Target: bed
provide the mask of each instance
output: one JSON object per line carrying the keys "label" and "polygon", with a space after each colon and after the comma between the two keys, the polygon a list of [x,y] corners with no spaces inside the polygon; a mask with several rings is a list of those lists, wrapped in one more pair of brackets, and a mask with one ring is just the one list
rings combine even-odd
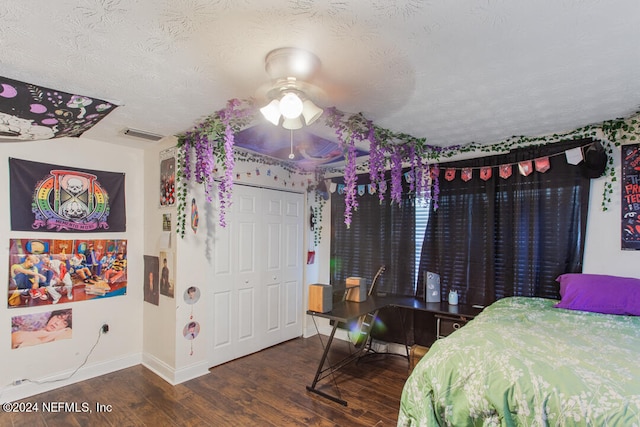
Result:
{"label": "bed", "polygon": [[496,301],[469,323],[446,338],[436,341],[408,378],[402,393],[398,426],[433,426],[440,425],[463,426],[567,426],[572,425],[613,426],[640,426],[640,317],[597,313],[570,309],[555,308],[557,300],[528,297],[510,297]]}

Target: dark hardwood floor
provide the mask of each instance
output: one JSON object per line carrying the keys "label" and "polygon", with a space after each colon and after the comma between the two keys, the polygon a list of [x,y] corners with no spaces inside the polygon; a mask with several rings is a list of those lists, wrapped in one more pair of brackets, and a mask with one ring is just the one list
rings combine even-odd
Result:
{"label": "dark hardwood floor", "polygon": [[[204,425],[223,426],[396,426],[401,391],[408,374],[408,360],[396,355],[377,355],[349,365],[335,375],[335,385],[328,376],[317,387],[334,395],[337,383],[341,397],[349,403],[346,407],[307,391],[306,386],[311,384],[322,352],[320,340],[315,336],[306,339],[298,338],[211,369],[209,374],[178,385],[172,386],[141,365],[129,368],[31,397],[20,402],[77,402],[79,411],[83,402],[88,403],[92,413],[68,411],[19,414],[0,413],[0,426],[200,426]],[[347,343],[335,340],[331,355],[332,360],[339,360],[339,355],[349,349]],[[111,406],[110,412],[96,412],[97,403]]]}

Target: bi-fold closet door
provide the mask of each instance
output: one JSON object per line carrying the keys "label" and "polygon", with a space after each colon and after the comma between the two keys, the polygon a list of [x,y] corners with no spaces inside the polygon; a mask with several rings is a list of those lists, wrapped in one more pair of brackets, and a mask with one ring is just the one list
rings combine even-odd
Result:
{"label": "bi-fold closet door", "polygon": [[302,335],[303,301],[303,228],[304,194],[238,185],[234,185],[233,204],[226,217],[228,225],[224,228],[216,227],[214,245],[213,304],[212,327],[206,329],[213,330],[210,353],[211,367]]}

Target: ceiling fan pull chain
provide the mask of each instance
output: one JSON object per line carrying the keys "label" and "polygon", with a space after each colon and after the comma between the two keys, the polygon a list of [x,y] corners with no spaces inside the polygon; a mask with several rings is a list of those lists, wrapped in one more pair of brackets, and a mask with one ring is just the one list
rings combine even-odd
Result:
{"label": "ceiling fan pull chain", "polygon": [[293,152],[293,129],[291,129],[290,132],[290,150],[289,159],[293,160],[295,157],[295,156]]}

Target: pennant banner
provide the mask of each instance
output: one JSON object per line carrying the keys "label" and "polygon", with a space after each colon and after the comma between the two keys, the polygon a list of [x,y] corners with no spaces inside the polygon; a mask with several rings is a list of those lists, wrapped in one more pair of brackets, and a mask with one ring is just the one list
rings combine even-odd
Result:
{"label": "pennant banner", "polygon": [[467,182],[472,179],[473,171],[472,173],[472,168],[463,168],[461,172],[461,179],[465,182]]}
{"label": "pennant banner", "polygon": [[0,141],[43,140],[64,137],[78,137],[91,128],[117,107],[106,101],[38,86],[6,78],[0,76]]}
{"label": "pennant banner", "polygon": [[480,178],[485,181],[486,181],[491,178],[492,174],[492,168],[490,167],[482,167],[480,170]]}
{"label": "pennant banner", "polygon": [[125,191],[125,175],[120,173],[87,170],[9,158],[10,176],[10,197],[11,229],[18,231],[73,232],[126,232]]}

